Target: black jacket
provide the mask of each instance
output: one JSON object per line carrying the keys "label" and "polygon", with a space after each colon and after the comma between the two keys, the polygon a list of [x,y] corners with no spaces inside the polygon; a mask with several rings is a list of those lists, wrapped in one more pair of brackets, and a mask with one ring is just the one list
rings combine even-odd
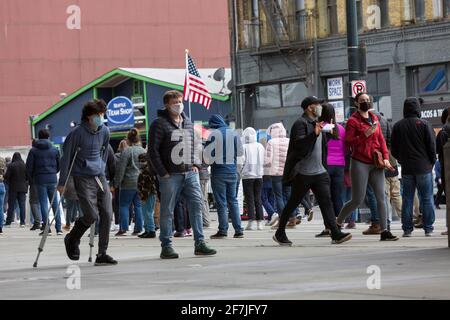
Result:
{"label": "black jacket", "polygon": [[26,162],[27,174],[33,181],[33,183],[40,184],[57,184],[57,174],[60,169],[60,156],[59,152],[48,139],[39,139],[34,144],[28,155]]}
{"label": "black jacket", "polygon": [[[313,150],[318,137],[314,132],[316,121],[311,119],[304,114],[293,124],[291,131],[289,144],[283,176],[283,183],[286,185],[291,185],[292,181],[299,173],[299,169],[297,165],[300,161],[309,156]],[[322,133],[322,163],[325,168],[327,168],[327,136]]]}
{"label": "black jacket", "polygon": [[8,167],[5,176],[5,181],[8,185],[8,190],[11,192],[28,192],[28,180],[26,168],[25,164],[22,159],[20,153],[16,152],[13,156],[11,164]]}
{"label": "black jacket", "polygon": [[408,175],[417,175],[430,173],[436,160],[436,156],[435,135],[429,123],[425,120],[420,119],[420,104],[417,98],[406,98],[404,105],[404,118],[395,124],[393,128],[391,140],[391,151],[393,156],[398,160],[402,167],[402,173]]}
{"label": "black jacket", "polygon": [[[192,170],[194,164],[198,164],[200,160],[198,159],[194,160],[194,133],[193,126],[189,118],[186,117],[184,113],[182,113],[183,121],[182,128],[179,128],[171,119],[167,110],[158,110],[158,118],[154,120],[149,129],[148,158],[157,174],[157,175],[162,177],[168,174],[188,172]],[[179,164],[173,163],[171,155],[173,150],[177,146],[182,150],[179,154],[188,159],[187,163],[183,161]],[[178,136],[176,141],[172,141],[172,135],[174,131],[184,129],[184,133],[182,137]],[[185,150],[186,151],[191,153],[188,155],[184,155]],[[178,144],[182,142],[182,146]]]}

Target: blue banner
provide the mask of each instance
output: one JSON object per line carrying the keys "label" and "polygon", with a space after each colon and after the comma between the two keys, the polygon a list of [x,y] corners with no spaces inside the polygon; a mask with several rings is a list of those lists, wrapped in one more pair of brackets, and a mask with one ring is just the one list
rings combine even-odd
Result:
{"label": "blue banner", "polygon": [[118,96],[113,99],[109,102],[107,106],[107,110],[106,114],[108,122],[108,126],[111,131],[122,131],[130,129],[134,127],[134,121],[135,123],[134,114],[133,103],[129,98],[122,96]]}

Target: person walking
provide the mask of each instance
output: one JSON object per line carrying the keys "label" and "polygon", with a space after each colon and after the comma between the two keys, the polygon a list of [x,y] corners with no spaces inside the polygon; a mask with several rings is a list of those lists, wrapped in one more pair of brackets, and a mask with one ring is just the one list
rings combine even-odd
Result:
{"label": "person walking", "polygon": [[14,214],[16,202],[18,200],[18,204],[20,213],[20,227],[25,227],[26,223],[25,219],[26,215],[25,206],[26,199],[26,195],[28,191],[28,179],[26,167],[24,162],[19,152],[15,152],[13,155],[11,164],[9,165],[3,179],[8,183],[8,205],[7,216],[5,226],[10,226],[14,219]]}
{"label": "person walking", "polygon": [[351,163],[352,196],[350,201],[345,204],[337,218],[337,222],[340,226],[350,214],[354,210],[363,202],[368,184],[372,187],[376,197],[377,207],[380,217],[380,225],[381,229],[380,238],[381,241],[394,241],[399,239],[387,230],[387,210],[385,202],[385,190],[384,169],[393,170],[389,160],[389,153],[380,126],[378,117],[373,113],[368,110],[372,108],[370,96],[366,93],[358,93],[355,98],[355,103],[357,110],[349,119],[347,123],[346,130],[345,143],[352,150]]}

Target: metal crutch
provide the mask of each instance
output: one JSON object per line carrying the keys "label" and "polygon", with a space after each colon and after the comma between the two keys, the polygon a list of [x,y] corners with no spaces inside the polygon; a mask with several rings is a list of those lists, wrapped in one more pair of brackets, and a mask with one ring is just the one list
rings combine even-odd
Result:
{"label": "metal crutch", "polygon": [[88,262],[92,262],[92,252],[94,245],[95,228],[96,222],[95,222],[91,225],[90,230],[90,236],[89,234],[90,240],[89,239],[90,252]]}
{"label": "metal crutch", "polygon": [[[33,265],[34,268],[36,268],[41,252],[43,252],[44,247],[48,234],[50,226],[52,225],[56,217],[56,213],[55,213],[53,218],[49,225],[47,217],[47,221],[38,249],[38,253],[35,261]],[[72,169],[78,153],[80,150],[80,148],[77,148],[69,170],[68,177],[70,177]],[[57,191],[56,189],[53,195],[47,215],[48,218],[49,216],[50,211],[52,208],[53,204]],[[59,208],[61,203],[62,198],[62,194],[59,200],[57,208]],[[64,193],[69,179],[67,179],[64,185]]]}

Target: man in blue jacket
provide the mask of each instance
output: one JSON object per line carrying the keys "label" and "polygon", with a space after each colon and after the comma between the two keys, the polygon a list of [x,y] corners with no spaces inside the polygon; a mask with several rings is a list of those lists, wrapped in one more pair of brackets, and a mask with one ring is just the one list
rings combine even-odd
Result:
{"label": "man in blue jacket", "polygon": [[103,125],[103,117],[106,111],[106,103],[102,100],[94,100],[85,104],[82,111],[82,123],[73,130],[67,137],[64,143],[61,161],[61,172],[57,190],[63,195],[65,182],[68,178],[71,163],[77,153],[71,173],[74,183],[83,216],[77,220],[71,232],[64,239],[68,257],[72,260],[79,260],[80,253],[79,248],[80,239],[93,223],[99,220],[99,246],[95,265],[114,265],[118,262],[106,253],[109,241],[109,235],[112,213],[112,201],[108,183],[105,177],[105,169],[108,157],[109,129]]}
{"label": "man in blue jacket", "polygon": [[[55,195],[57,183],[57,174],[60,169],[60,158],[58,150],[55,148],[49,140],[50,134],[49,130],[43,129],[38,132],[38,139],[34,144],[28,155],[26,162],[27,173],[30,180],[30,185],[34,184],[37,189],[42,220],[43,222],[42,230],[44,230],[49,218],[47,215],[48,211],[48,204],[55,196],[52,207],[55,218],[56,224],[55,224],[57,235],[62,235],[61,224],[61,213],[58,207],[58,194]],[[49,233],[51,233],[51,229],[49,228]],[[43,231],[39,234],[42,235]]]}
{"label": "man in blue jacket", "polygon": [[211,236],[211,239],[218,239],[227,237],[228,227],[228,221],[227,206],[229,209],[233,227],[235,231],[234,238],[244,238],[243,229],[241,225],[241,221],[237,197],[238,184],[239,182],[237,170],[237,157],[242,156],[244,152],[241,140],[238,136],[235,130],[231,129],[220,114],[210,116],[209,126],[213,131],[207,141],[205,151],[206,162],[211,165],[211,184],[217,205],[219,224],[219,229],[217,233]]}

